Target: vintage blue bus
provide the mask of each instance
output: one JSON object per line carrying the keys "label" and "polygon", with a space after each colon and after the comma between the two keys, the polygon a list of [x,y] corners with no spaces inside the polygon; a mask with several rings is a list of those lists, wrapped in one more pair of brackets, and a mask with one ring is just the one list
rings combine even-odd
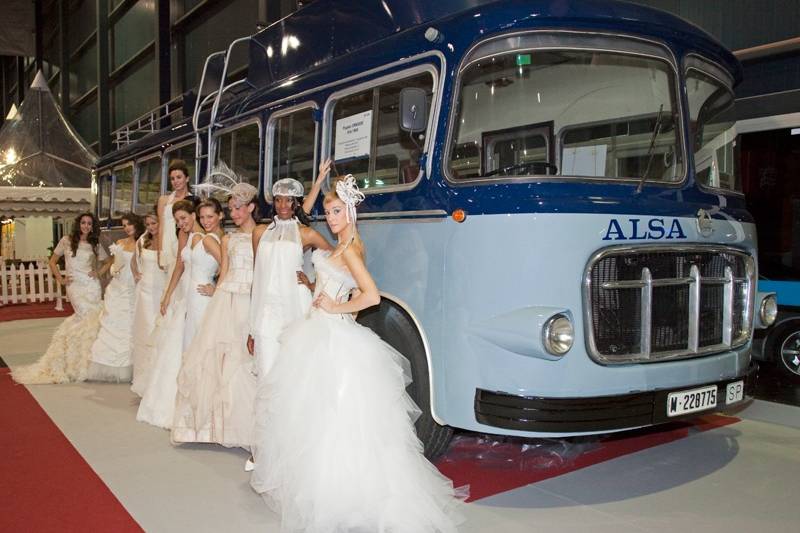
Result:
{"label": "vintage blue bus", "polygon": [[[751,348],[753,329],[771,323],[772,297],[756,293],[756,238],[735,168],[734,87],[741,75],[739,63],[718,42],[687,22],[657,10],[616,1],[458,0],[317,0],[266,29],[208,58],[197,94],[154,111],[155,120],[170,122],[104,156],[97,168],[99,216],[112,228],[122,211],[147,209],[167,187],[165,168],[173,157],[194,161],[198,180],[210,163],[223,160],[260,187],[262,203],[269,204],[271,183],[289,175],[309,184],[320,161],[332,157],[337,174],[354,174],[366,196],[358,218],[370,268],[383,294],[382,303],[358,317],[411,360],[414,381],[409,390],[424,412],[416,426],[430,456],[444,449],[454,428],[513,436],[580,435],[653,425],[742,403],[753,374]],[[231,82],[229,65],[237,47],[248,51],[246,76]],[[136,139],[136,124],[117,131],[118,140]]]}

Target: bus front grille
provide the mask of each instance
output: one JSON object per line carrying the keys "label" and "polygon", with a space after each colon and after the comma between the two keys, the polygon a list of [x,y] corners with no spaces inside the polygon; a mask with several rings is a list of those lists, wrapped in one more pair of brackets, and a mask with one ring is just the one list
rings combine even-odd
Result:
{"label": "bus front grille", "polygon": [[745,252],[731,247],[696,245],[688,246],[611,247],[598,252],[587,265],[584,278],[584,293],[588,352],[596,360],[604,364],[660,361],[694,357],[736,348],[748,342],[752,323],[755,271],[753,258]]}

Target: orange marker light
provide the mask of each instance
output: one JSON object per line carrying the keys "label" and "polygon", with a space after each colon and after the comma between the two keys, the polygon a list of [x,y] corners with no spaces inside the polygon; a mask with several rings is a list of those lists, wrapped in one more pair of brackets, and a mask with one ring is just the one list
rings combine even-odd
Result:
{"label": "orange marker light", "polygon": [[465,221],[466,217],[467,216],[465,211],[464,210],[459,208],[459,209],[454,210],[451,216],[453,220],[459,223],[461,223]]}

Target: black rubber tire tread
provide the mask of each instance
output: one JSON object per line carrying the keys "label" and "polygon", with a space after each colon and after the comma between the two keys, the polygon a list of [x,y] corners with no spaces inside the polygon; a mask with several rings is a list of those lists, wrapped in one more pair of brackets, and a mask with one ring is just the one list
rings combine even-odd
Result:
{"label": "black rubber tire tread", "polygon": [[787,368],[783,362],[781,357],[780,350],[781,346],[786,338],[793,333],[800,330],[800,318],[793,318],[783,321],[771,330],[765,342],[764,351],[769,354],[769,358],[776,366],[784,376],[788,376],[794,380],[800,380],[799,376]]}
{"label": "black rubber tire tread", "polygon": [[445,451],[452,437],[453,431],[449,426],[441,426],[431,417],[430,398],[430,376],[423,342],[412,319],[403,309],[389,300],[382,298],[379,305],[360,312],[357,319],[359,323],[371,329],[390,345],[405,356],[411,364],[412,382],[407,388],[408,393],[422,412],[416,423],[417,434],[424,446],[425,456],[432,460]]}

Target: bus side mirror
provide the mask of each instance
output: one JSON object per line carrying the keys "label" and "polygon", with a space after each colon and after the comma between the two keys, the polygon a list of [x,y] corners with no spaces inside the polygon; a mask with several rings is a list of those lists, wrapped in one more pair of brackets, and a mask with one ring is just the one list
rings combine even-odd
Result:
{"label": "bus side mirror", "polygon": [[409,87],[401,90],[399,98],[399,111],[400,127],[402,130],[414,133],[424,131],[427,125],[427,98],[425,89]]}

